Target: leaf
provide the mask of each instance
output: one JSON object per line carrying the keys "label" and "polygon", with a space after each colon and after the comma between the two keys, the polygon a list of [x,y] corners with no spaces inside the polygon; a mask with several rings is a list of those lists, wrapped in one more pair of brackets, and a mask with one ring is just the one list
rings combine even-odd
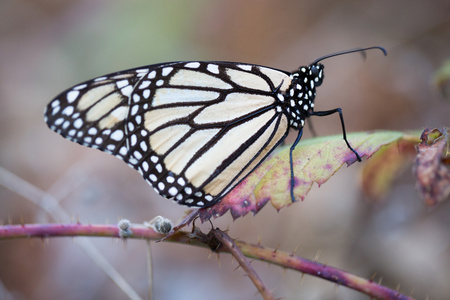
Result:
{"label": "leaf", "polygon": [[419,136],[421,132],[414,132],[414,134],[406,135],[401,138],[378,150],[364,166],[362,173],[362,188],[365,195],[371,200],[378,201],[383,198],[391,188],[395,181],[405,169],[411,167],[417,153],[416,146],[420,141]]}
{"label": "leaf", "polygon": [[[276,149],[273,154],[269,157],[245,179],[231,191],[217,204],[207,208],[199,210],[199,215],[202,220],[206,220],[212,217],[218,217],[224,214],[229,210],[234,220],[251,212],[256,213],[269,201],[278,210],[292,204],[290,193],[290,183],[289,146],[284,146]],[[295,182],[294,195],[297,200],[303,200],[315,181],[319,186],[324,183],[345,164],[350,165],[356,161],[356,157],[346,145],[341,134],[336,136],[320,137],[301,141],[293,153]],[[406,135],[402,132],[388,131],[367,132],[348,134],[348,141],[361,157],[370,157],[383,146],[398,141]]]}
{"label": "leaf", "polygon": [[450,143],[448,138],[449,130],[448,128],[442,128],[440,129],[425,129],[421,136],[422,141],[417,147],[418,154],[415,163],[415,168],[414,172],[417,179],[417,187],[423,198],[425,203],[430,206],[434,206],[446,199],[450,193]]}

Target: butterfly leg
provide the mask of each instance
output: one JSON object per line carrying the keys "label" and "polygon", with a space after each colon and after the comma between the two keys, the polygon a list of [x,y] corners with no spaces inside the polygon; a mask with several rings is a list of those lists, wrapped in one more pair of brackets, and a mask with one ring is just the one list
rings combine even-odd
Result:
{"label": "butterfly leg", "polygon": [[326,111],[322,111],[314,112],[310,113],[310,116],[327,116],[335,113],[339,113],[340,120],[342,128],[343,134],[343,138],[347,145],[350,150],[355,154],[358,161],[361,162],[361,158],[359,154],[352,148],[347,139],[346,134],[345,126],[343,117],[342,110],[341,108],[337,108],[335,109]]}
{"label": "butterfly leg", "polygon": [[296,139],[295,141],[290,148],[289,154],[290,158],[290,165],[291,181],[290,190],[291,198],[292,202],[295,202],[294,192],[295,180],[293,166],[293,158],[292,154],[294,149],[301,139],[303,132],[303,128],[304,127],[300,128]]}

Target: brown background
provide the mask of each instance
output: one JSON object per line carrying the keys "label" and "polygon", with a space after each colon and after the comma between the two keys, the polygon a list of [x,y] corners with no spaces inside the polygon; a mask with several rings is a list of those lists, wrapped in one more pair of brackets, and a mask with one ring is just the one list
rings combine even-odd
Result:
{"label": "brown background", "polygon": [[[386,57],[371,51],[365,61],[358,55],[348,55],[326,61],[326,77],[316,99],[316,111],[342,107],[348,132],[378,129],[403,130],[449,125],[450,105],[432,83],[433,75],[450,55],[450,2],[417,0],[343,1],[116,1],[2,0],[0,4],[0,166],[35,186],[52,193],[74,221],[78,219],[83,223],[114,223],[125,217],[138,224],[160,214],[177,221],[185,209],[158,197],[139,175],[114,157],[66,141],[46,128],[43,119],[44,106],[62,90],[93,77],[118,70],[166,61],[185,60],[224,60],[254,63],[292,71],[325,54],[356,47],[384,46],[390,54]],[[254,217],[250,215],[233,223],[228,214],[213,223],[223,229],[230,227],[230,236],[255,243],[259,236],[263,245],[290,252],[298,246],[298,255],[312,259],[320,252],[319,261],[367,278],[383,279],[383,284],[422,299],[445,299],[450,293],[450,264],[450,203],[444,203],[432,211],[425,207],[416,193],[410,168],[406,171],[386,199],[378,203],[367,201],[359,189],[359,173],[363,163],[340,171],[319,189],[316,185],[306,199],[278,213],[269,205]],[[0,241],[0,299],[125,299],[124,295],[71,238],[53,238],[48,240],[33,239]],[[155,299],[259,299],[256,290],[228,255],[220,255],[220,268],[214,254],[210,258],[207,250],[187,246],[160,243],[153,244]],[[254,261],[253,265],[276,296],[288,299],[368,299],[364,295],[325,281]],[[147,297],[147,274],[144,242],[89,238],[143,298]],[[0,190],[0,222],[15,224],[56,222],[42,208],[4,187],[7,183],[2,179]],[[314,126],[319,135],[338,134],[340,130],[338,117],[314,118]],[[19,192],[27,192],[26,185],[18,186]]]}

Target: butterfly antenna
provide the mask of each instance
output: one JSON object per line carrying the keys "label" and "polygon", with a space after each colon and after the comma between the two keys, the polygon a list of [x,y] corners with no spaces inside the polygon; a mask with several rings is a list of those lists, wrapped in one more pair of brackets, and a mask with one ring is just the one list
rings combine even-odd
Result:
{"label": "butterfly antenna", "polygon": [[387,51],[383,48],[378,46],[374,46],[374,47],[363,48],[359,48],[347,50],[342,51],[326,55],[315,60],[311,65],[315,65],[316,64],[320,61],[333,57],[346,54],[357,52],[361,52],[364,58],[365,58],[365,51],[371,50],[374,49],[378,49],[382,51],[385,56],[387,55]]}

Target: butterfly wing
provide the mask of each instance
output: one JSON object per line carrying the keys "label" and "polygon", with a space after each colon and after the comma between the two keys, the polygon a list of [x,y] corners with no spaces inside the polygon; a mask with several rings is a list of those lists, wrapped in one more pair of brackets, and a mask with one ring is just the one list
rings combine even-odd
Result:
{"label": "butterfly wing", "polygon": [[63,92],[47,106],[46,121],[49,127],[72,141],[110,153],[120,158],[140,172],[146,181],[152,185],[159,194],[187,206],[207,207],[217,202],[244,178],[287,136],[290,121],[282,111],[281,104],[291,82],[289,74],[282,71],[255,65],[221,62],[175,62],[144,67],[116,73],[97,78]]}

